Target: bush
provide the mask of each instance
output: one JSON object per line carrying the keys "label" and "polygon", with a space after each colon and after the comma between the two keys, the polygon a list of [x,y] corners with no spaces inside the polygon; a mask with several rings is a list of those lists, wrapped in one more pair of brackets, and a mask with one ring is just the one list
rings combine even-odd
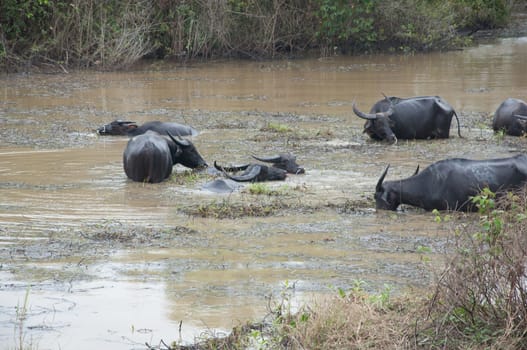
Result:
{"label": "bush", "polygon": [[487,348],[527,348],[527,342],[527,205],[527,190],[524,189],[516,194],[509,193],[497,201],[489,190],[485,190],[473,200],[479,208],[480,219],[478,223],[468,226],[456,233],[454,242],[455,252],[448,258],[447,269],[439,276],[435,293],[430,302],[431,327],[421,333],[423,339],[427,339],[426,343],[445,348],[470,348],[483,346]]}
{"label": "bush", "polygon": [[379,44],[394,51],[424,51],[442,49],[449,47],[456,43],[456,25],[454,13],[447,2],[442,2],[410,0],[402,0],[397,2],[391,1],[380,2],[377,11],[378,15],[376,23],[376,29],[379,34]]}
{"label": "bush", "polygon": [[450,6],[456,15],[456,21],[459,28],[469,28],[473,30],[501,27],[507,23],[509,17],[509,13],[512,2],[504,0],[451,0]]}

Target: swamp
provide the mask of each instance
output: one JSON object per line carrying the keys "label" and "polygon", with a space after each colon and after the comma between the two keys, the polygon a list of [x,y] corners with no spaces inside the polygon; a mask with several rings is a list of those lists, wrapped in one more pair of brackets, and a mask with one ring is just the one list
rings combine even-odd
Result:
{"label": "swamp", "polygon": [[[375,292],[389,286],[393,294],[426,287],[431,277],[422,261],[440,265],[451,233],[449,223],[436,223],[434,214],[410,207],[394,212],[376,211],[373,196],[375,185],[386,164],[391,166],[387,181],[410,176],[416,169],[445,158],[460,157],[479,159],[509,156],[524,151],[526,139],[495,134],[491,128],[492,114],[506,97],[524,98],[527,90],[527,37],[492,40],[463,50],[409,55],[384,54],[271,61],[217,61],[182,65],[155,62],[143,63],[126,72],[71,72],[67,74],[14,74],[1,77],[0,122],[0,341],[8,350],[22,345],[42,349],[143,349],[145,343],[158,344],[161,340],[189,344],[203,333],[228,334],[234,325],[264,318],[270,305],[288,289],[296,306],[313,297],[351,288],[359,281]],[[201,133],[191,139],[210,166],[215,160],[224,165],[252,162],[251,155],[267,156],[290,151],[307,173],[288,176],[285,182],[268,182],[260,190],[246,183],[234,193],[218,194],[202,188],[216,177],[176,166],[171,178],[157,185],[129,182],[122,169],[122,154],[128,138],[96,135],[95,129],[115,119],[132,120],[140,124],[152,120],[173,121],[191,125]],[[463,139],[457,136],[454,118],[449,140],[401,140],[395,145],[372,141],[362,132],[364,122],[352,113],[352,103],[367,111],[383,94],[400,96],[439,95],[451,104],[459,115]]]}

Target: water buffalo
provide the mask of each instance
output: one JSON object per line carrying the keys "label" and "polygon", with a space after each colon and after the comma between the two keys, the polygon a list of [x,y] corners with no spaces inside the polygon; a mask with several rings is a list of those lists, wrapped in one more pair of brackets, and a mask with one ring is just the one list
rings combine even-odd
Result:
{"label": "water buffalo", "polygon": [[123,164],[124,170],[127,176],[134,181],[156,183],[163,181],[171,175],[173,165],[178,163],[190,168],[197,168],[208,166],[193,144],[187,140],[179,140],[173,137],[171,133],[167,131],[168,136],[163,136],[156,132],[149,130],[143,134],[135,136],[129,140],[123,154]]}
{"label": "water buffalo", "polygon": [[377,102],[372,108],[369,114],[359,111],[354,102],[353,107],[354,113],[359,117],[367,120],[364,126],[364,132],[368,134],[372,139],[379,140],[386,140],[392,143],[396,143],[398,139],[417,139],[448,138],[451,124],[452,116],[456,117],[458,128],[458,134],[461,138],[459,120],[457,114],[453,108],[444,100],[440,97],[436,96],[422,96],[409,98],[387,97]]}
{"label": "water buffalo", "polygon": [[216,179],[207,183],[202,186],[202,189],[208,191],[218,193],[231,193],[237,190],[243,186],[243,185],[233,180],[227,178],[222,178],[220,179]]}
{"label": "water buffalo", "polygon": [[494,131],[504,130],[508,135],[517,136],[523,136],[527,130],[527,103],[519,99],[513,98],[509,98],[500,104],[494,115],[493,122],[493,127]]}
{"label": "water buffalo", "polygon": [[288,153],[286,154],[280,154],[275,156],[267,157],[258,157],[253,155],[252,157],[260,161],[264,162],[273,163],[273,167],[285,170],[289,173],[294,174],[305,174],[305,169],[299,166],[296,162],[296,157],[292,154]]}
{"label": "water buffalo", "polygon": [[436,162],[420,172],[408,178],[400,180],[383,182],[390,166],[388,164],[377,183],[375,191],[376,209],[395,210],[401,204],[408,204],[428,210],[447,210],[470,211],[477,209],[471,201],[471,197],[477,195],[483,188],[487,187],[494,192],[500,192],[516,188],[527,182],[527,155],[521,154],[513,157],[484,160],[473,160],[458,158],[448,159]]}
{"label": "water buffalo", "polygon": [[[248,164],[239,166],[225,167],[219,166],[215,160],[214,167],[218,170],[224,173],[225,176],[232,180],[240,182],[261,182],[266,181],[285,180],[287,174],[286,170],[275,167],[269,167],[265,165],[257,164]],[[235,172],[238,171],[243,171],[243,173],[239,175],[231,175],[227,172]]]}
{"label": "water buffalo", "polygon": [[[285,180],[287,173],[296,174],[305,174],[305,169],[296,163],[296,156],[288,153],[268,157],[260,157],[253,155],[251,156],[256,159],[263,162],[273,163],[271,167],[259,164],[248,164],[230,167],[221,167],[215,161],[214,164],[216,169],[224,173],[229,178],[236,181],[250,181],[255,182],[279,180]],[[236,172],[238,171],[245,171],[240,175],[230,175],[226,172]]]}
{"label": "water buffalo", "polygon": [[151,130],[163,135],[169,132],[174,135],[185,136],[196,136],[199,132],[190,126],[173,122],[163,122],[157,121],[147,122],[139,126],[134,122],[130,121],[116,120],[97,129],[97,133],[101,135],[137,136]]}

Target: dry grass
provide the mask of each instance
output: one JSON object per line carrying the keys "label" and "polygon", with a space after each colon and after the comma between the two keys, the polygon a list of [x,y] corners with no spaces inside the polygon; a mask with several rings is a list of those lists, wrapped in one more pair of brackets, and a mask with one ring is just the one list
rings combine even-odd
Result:
{"label": "dry grass", "polygon": [[423,341],[432,346],[450,349],[461,348],[512,349],[527,348],[527,193],[525,188],[515,194],[509,193],[496,202],[491,193],[484,193],[477,198],[480,208],[480,221],[464,227],[455,233],[454,250],[449,257],[445,270],[438,277],[435,293],[429,304],[430,322],[421,332]]}
{"label": "dry grass", "polygon": [[284,340],[287,345],[283,348],[292,349],[410,349],[413,342],[416,320],[418,313],[416,309],[420,304],[414,300],[400,299],[390,302],[390,306],[383,306],[372,302],[368,298],[351,296],[347,297],[335,296],[333,297],[317,301],[313,306],[303,312],[298,313],[295,318],[291,319],[285,327],[286,336]]}

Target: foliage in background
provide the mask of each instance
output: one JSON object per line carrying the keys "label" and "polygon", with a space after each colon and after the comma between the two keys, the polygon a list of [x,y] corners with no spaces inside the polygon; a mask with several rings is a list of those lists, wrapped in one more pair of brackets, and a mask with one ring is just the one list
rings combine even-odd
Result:
{"label": "foliage in background", "polygon": [[317,49],[323,56],[343,52],[370,52],[378,50],[409,51],[436,50],[460,45],[459,31],[499,27],[508,21],[512,0],[406,0],[388,1],[366,0],[103,0],[4,0],[0,2],[0,65],[7,71],[19,70],[32,65],[50,65],[62,67],[113,69],[124,68],[144,57],[183,59],[223,57],[268,58],[296,55]]}

